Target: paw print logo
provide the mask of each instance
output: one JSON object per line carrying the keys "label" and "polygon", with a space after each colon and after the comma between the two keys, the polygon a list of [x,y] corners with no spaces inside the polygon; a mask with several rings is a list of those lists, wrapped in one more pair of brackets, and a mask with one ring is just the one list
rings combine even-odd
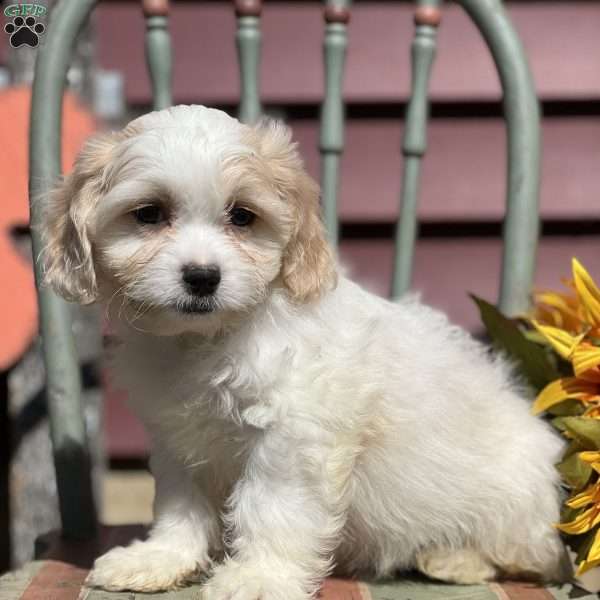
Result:
{"label": "paw print logo", "polygon": [[6,24],[4,28],[5,32],[10,35],[10,43],[13,48],[17,48],[24,45],[35,47],[39,44],[39,37],[45,33],[45,26],[37,21],[35,17],[29,16],[25,19],[20,16],[16,16],[13,21]]}

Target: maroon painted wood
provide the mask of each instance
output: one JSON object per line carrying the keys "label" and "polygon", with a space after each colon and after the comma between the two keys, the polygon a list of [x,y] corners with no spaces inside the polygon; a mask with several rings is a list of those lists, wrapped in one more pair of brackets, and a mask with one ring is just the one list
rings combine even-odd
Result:
{"label": "maroon painted wood", "polygon": [[[443,310],[455,322],[473,331],[479,329],[480,323],[476,309],[466,293],[471,292],[491,301],[497,297],[500,269],[501,243],[499,239],[489,238],[467,239],[431,239],[419,240],[416,247],[414,289],[422,293],[424,301]],[[577,256],[596,279],[600,277],[600,237],[568,237],[542,238],[539,249],[535,285],[545,289],[561,289],[560,278],[571,274],[571,257]],[[392,270],[393,245],[391,241],[354,240],[341,243],[342,261],[349,266],[351,276],[379,294],[387,294]]]}
{"label": "maroon painted wood", "polygon": [[104,389],[104,425],[105,445],[108,456],[112,459],[118,459],[122,460],[135,459],[145,456],[149,445],[148,437],[143,427],[139,421],[127,406],[125,393],[115,390],[108,385]]}
{"label": "maroon painted wood", "polygon": [[[505,132],[503,123],[498,119],[433,119],[428,127],[429,149],[423,163],[418,217],[425,220],[457,220],[484,221],[501,219],[504,211],[505,185]],[[399,193],[401,161],[399,143],[402,133],[402,123],[398,120],[351,120],[346,127],[345,149],[341,166],[339,210],[342,220],[353,222],[391,222],[396,218]],[[545,119],[543,123],[544,148],[542,166],[541,213],[545,219],[583,219],[600,217],[598,194],[600,187],[600,118],[595,117]],[[318,133],[317,123],[308,121],[291,122],[309,171],[316,177],[319,172],[319,159],[317,151]]]}
{"label": "maroon painted wood", "polygon": [[[557,3],[508,3],[509,11],[527,50],[540,96],[545,99],[587,99],[600,97],[600,70],[597,59],[600,54],[600,4],[564,0]],[[235,32],[235,17],[228,2],[218,3],[173,3],[171,10],[171,28],[174,45],[174,97],[176,102],[238,103],[237,64],[232,40]],[[413,9],[411,3],[369,3],[355,4],[349,28],[349,45],[345,91],[346,100],[355,102],[401,101],[408,97],[410,72],[407,47],[413,31]],[[321,102],[323,81],[321,55],[322,22],[320,8],[314,3],[275,3],[264,9],[262,18],[263,44],[261,75],[261,89],[264,102]],[[444,24],[439,33],[439,52],[431,83],[432,100],[486,100],[499,98],[500,90],[492,60],[479,35],[458,6],[449,5],[444,8]],[[138,103],[149,103],[150,89],[145,70],[143,54],[144,26],[137,3],[100,3],[96,17],[99,62],[102,67],[120,69],[125,73],[127,100]],[[373,43],[373,32],[377,33],[377,43]]]}

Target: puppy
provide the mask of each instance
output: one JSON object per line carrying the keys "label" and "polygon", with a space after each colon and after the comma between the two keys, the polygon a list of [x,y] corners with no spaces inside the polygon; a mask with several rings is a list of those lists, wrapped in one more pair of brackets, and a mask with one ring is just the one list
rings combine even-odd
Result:
{"label": "puppy", "polygon": [[553,525],[559,518],[559,483],[554,466],[563,445],[559,438],[532,415],[506,364],[439,313],[411,298],[395,303],[374,296],[340,275],[319,218],[319,188],[307,175],[286,127],[271,121],[250,128],[219,111],[199,106],[179,106],[140,117],[119,133],[100,136],[87,142],[72,172],[48,199],[43,260],[48,284],[70,301],[103,302],[112,329],[121,341],[113,360],[116,374],[152,439],[151,469],[156,480],[155,519],[147,540],[113,549],[97,560],[87,583],[109,590],[159,591],[175,588],[206,573],[205,600],[308,600],[331,571],[384,577],[413,568],[442,581],[473,584],[504,576],[526,576],[548,581],[565,578],[564,551]]}

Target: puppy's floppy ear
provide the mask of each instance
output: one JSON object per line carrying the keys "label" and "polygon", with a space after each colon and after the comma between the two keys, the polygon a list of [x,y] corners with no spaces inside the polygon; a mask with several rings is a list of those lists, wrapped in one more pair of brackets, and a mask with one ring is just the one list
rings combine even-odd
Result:
{"label": "puppy's floppy ear", "polygon": [[331,248],[327,241],[320,213],[319,185],[306,173],[295,146],[291,141],[291,131],[280,122],[267,120],[260,123],[256,128],[262,139],[262,155],[268,161],[269,169],[282,196],[283,200],[290,203],[293,213],[292,234],[284,253],[281,274],[283,283],[291,298],[297,302],[308,302],[321,296],[323,292],[334,287],[337,279],[336,267]]}
{"label": "puppy's floppy ear", "polygon": [[315,181],[303,171],[298,177],[296,185],[297,216],[293,234],[284,254],[282,268],[283,281],[291,297],[298,302],[307,302],[318,298],[326,291],[334,287],[337,280],[336,268],[331,248],[327,240],[320,213],[320,205],[319,188]]}
{"label": "puppy's floppy ear", "polygon": [[73,171],[44,199],[43,218],[41,224],[41,234],[44,241],[44,246],[40,258],[43,264],[45,283],[66,299],[86,304],[93,302],[97,296],[97,286],[92,254],[92,246],[89,234],[90,217],[96,207],[104,186],[104,171],[110,160],[110,154],[119,136],[118,134],[102,134],[89,139],[77,157]]}

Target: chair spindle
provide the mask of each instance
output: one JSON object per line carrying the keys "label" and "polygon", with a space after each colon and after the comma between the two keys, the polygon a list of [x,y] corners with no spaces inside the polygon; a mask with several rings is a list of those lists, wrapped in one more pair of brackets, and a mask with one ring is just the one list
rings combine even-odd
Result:
{"label": "chair spindle", "polygon": [[402,152],[404,157],[400,212],[396,228],[394,267],[392,286],[392,297],[397,298],[409,290],[411,283],[416,239],[418,226],[417,213],[418,187],[421,161],[427,149],[427,123],[429,112],[428,90],[432,66],[435,57],[437,29],[441,20],[440,0],[418,0],[414,17],[416,29],[411,49],[412,86],[411,96],[407,107],[402,147]]}
{"label": "chair spindle", "polygon": [[350,19],[350,0],[327,0],[323,13],[325,24],[325,34],[323,48],[325,83],[325,93],[321,111],[320,131],[321,181],[323,212],[324,220],[330,241],[336,247],[338,242],[338,227],[337,198],[339,185],[339,165],[344,146],[344,128],[345,116],[342,87],[347,44],[347,26]]}
{"label": "chair spindle", "polygon": [[239,118],[244,123],[252,124],[259,120],[262,113],[259,92],[259,73],[261,40],[260,17],[262,10],[262,0],[235,0],[235,9],[237,20],[236,44],[238,53],[238,60],[240,72],[240,93]]}
{"label": "chair spindle", "polygon": [[169,9],[169,0],[143,0],[142,5],[146,23],[145,48],[147,65],[151,81],[153,105],[153,110],[161,110],[172,105],[172,58],[170,34],[168,29]]}

